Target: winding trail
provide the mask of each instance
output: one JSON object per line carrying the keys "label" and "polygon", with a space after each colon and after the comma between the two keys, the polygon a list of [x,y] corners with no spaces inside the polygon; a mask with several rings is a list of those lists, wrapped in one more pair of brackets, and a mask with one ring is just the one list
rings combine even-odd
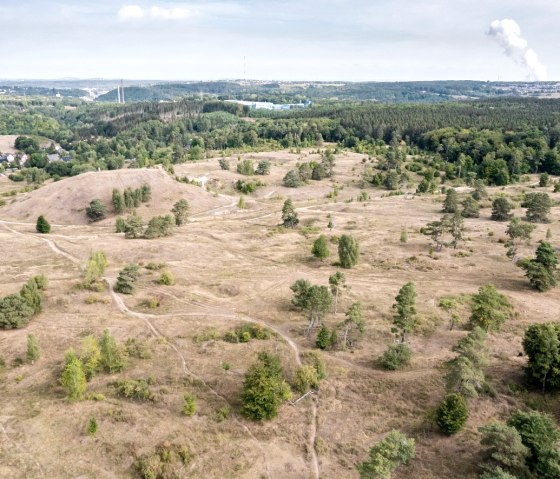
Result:
{"label": "winding trail", "polygon": [[[120,312],[129,316],[143,320],[154,336],[165,339],[178,356],[184,373],[193,377],[199,381],[217,398],[229,405],[227,399],[220,394],[201,378],[191,371],[188,367],[186,358],[175,342],[164,334],[154,325],[153,320],[167,318],[205,316],[243,321],[260,325],[269,329],[274,332],[285,341],[293,352],[295,361],[298,366],[302,365],[300,348],[294,340],[280,329],[263,320],[257,319],[241,314],[227,314],[211,313],[179,311],[171,314],[155,315],[137,312],[128,308],[122,299],[114,290],[115,278],[103,277],[109,289],[112,300]],[[317,395],[311,395],[311,418],[309,426],[307,451],[310,456],[310,467],[313,479],[320,479],[319,463],[315,444],[316,440],[318,416],[318,400]],[[0,224],[11,233],[21,236],[31,236],[47,244],[54,253],[65,258],[81,268],[81,261],[77,258],[59,247],[54,241],[41,235],[32,233],[23,233],[8,226],[12,224],[30,226],[35,226],[31,223],[13,222],[0,220]],[[267,479],[271,478],[266,452],[264,447],[247,426],[236,415],[232,414],[234,420],[256,443],[262,455]],[[164,293],[183,303],[187,302],[169,293]],[[41,465],[34,460],[44,476]],[[217,209],[226,208],[234,205],[228,205]],[[6,433],[2,426],[2,432]]]}

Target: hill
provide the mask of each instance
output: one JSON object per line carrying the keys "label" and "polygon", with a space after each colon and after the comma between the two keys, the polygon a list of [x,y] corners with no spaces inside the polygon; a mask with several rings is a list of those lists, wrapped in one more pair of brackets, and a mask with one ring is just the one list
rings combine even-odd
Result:
{"label": "hill", "polygon": [[[40,189],[19,196],[19,199],[2,209],[3,218],[32,220],[41,214],[46,216],[51,222],[59,224],[88,224],[84,210],[91,200],[97,198],[110,207],[112,191],[115,187],[121,191],[128,187],[135,189],[146,183],[150,185],[152,190],[152,200],[136,209],[139,215],[146,218],[159,214],[167,214],[178,199],[183,198],[190,202],[192,214],[227,205],[228,201],[220,197],[216,197],[199,187],[178,182],[171,177],[162,169],[135,169],[91,172],[48,184]],[[112,216],[100,223],[110,224],[115,220]]]}

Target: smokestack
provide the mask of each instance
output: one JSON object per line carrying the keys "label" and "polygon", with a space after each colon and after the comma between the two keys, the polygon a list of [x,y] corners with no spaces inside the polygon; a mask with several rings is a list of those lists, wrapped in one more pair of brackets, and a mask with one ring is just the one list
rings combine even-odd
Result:
{"label": "smokestack", "polygon": [[123,105],[125,103],[124,92],[124,83],[122,79],[121,80],[121,93],[122,101]]}
{"label": "smokestack", "polygon": [[502,20],[496,20],[492,22],[488,31],[487,35],[495,39],[503,49],[506,56],[510,57],[513,61],[527,69],[530,80],[542,81],[546,81],[547,77],[547,67],[540,62],[536,53],[533,49],[528,48],[528,41],[521,36],[521,31],[520,27],[516,21],[511,19],[506,19]]}

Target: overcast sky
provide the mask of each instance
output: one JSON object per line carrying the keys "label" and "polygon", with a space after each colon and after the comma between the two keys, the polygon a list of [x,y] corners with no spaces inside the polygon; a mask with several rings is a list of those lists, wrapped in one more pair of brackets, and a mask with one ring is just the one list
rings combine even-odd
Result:
{"label": "overcast sky", "polygon": [[239,78],[293,80],[345,80],[364,81],[466,79],[489,80],[526,80],[529,73],[527,66],[514,55],[507,56],[498,38],[486,35],[493,20],[514,19],[520,27],[520,36],[527,41],[527,48],[536,53],[550,80],[560,80],[560,27],[560,0],[311,0],[218,0],[214,1],[108,0],[0,0],[0,19],[4,29],[0,41],[1,65],[0,78],[59,78],[66,77],[183,80]]}

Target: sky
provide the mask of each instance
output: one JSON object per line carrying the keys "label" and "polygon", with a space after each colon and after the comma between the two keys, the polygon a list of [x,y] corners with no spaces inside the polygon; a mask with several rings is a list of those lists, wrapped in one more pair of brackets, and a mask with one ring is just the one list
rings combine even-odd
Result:
{"label": "sky", "polygon": [[[0,40],[1,78],[55,79],[69,77],[180,80],[253,79],[267,80],[368,81],[454,80],[458,79],[520,81],[530,79],[560,80],[560,56],[556,53],[560,42],[560,0],[327,0],[203,0],[181,1],[145,0],[0,0],[0,20],[4,28]],[[508,19],[514,23],[491,23]]]}

